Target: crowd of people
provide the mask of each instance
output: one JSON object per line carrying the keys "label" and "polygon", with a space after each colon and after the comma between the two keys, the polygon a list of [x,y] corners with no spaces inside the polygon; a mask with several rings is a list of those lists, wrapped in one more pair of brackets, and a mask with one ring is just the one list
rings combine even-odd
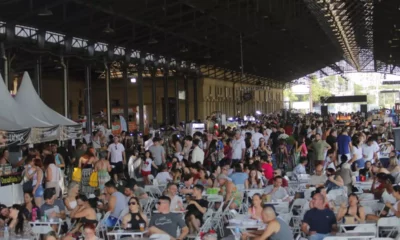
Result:
{"label": "crowd of people", "polygon": [[[400,168],[391,130],[387,125],[376,127],[358,114],[352,115],[352,122],[347,125],[336,125],[334,119],[311,114],[302,117],[296,116],[290,121],[283,120],[280,116],[271,115],[257,122],[244,124],[235,128],[223,127],[218,134],[197,132],[192,136],[173,135],[169,140],[156,135],[146,147],[142,138],[137,147],[126,132],[110,137],[101,129],[86,135],[76,146],[68,148],[51,144],[35,148],[26,149],[23,160],[24,190],[24,201],[23,205],[0,206],[0,226],[7,227],[12,234],[33,235],[32,230],[28,222],[40,219],[59,219],[64,223],[59,231],[56,224],[45,239],[77,239],[83,236],[87,239],[100,239],[108,236],[96,236],[96,227],[106,215],[107,227],[112,228],[117,225],[124,229],[139,230],[148,229],[148,235],[170,237],[166,239],[184,239],[190,234],[198,234],[206,219],[207,212],[218,210],[219,204],[213,205],[205,198],[207,189],[217,188],[225,207],[246,214],[251,218],[266,224],[265,230],[241,231],[241,239],[294,239],[294,221],[284,221],[271,202],[287,202],[292,205],[295,199],[305,197],[293,193],[290,184],[299,181],[306,175],[310,175],[305,187],[315,189],[312,193],[300,227],[302,235],[314,240],[322,239],[338,230],[337,224],[350,216],[355,222],[376,221],[380,218],[391,216],[400,217]],[[359,196],[360,191],[382,201],[387,207],[378,214],[366,211],[360,204]],[[150,212],[144,211],[144,206],[154,198],[143,186],[164,186]],[[348,197],[338,205],[327,196],[336,190],[342,190]],[[371,181],[371,188],[365,191],[356,188],[356,181]],[[262,189],[263,193],[250,196],[243,194],[246,189]],[[0,161],[7,161],[7,150],[3,150]],[[250,197],[251,205],[244,211],[243,204]]]}

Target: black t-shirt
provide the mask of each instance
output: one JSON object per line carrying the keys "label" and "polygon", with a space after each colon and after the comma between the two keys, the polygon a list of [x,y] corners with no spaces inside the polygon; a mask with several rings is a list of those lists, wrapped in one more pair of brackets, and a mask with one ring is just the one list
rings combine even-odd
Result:
{"label": "black t-shirt", "polygon": [[[202,214],[194,204],[191,204],[187,206],[187,215],[193,215],[197,218],[201,220],[202,220],[203,216],[203,212]],[[203,199],[198,199],[200,200],[194,200],[192,201],[196,201],[200,206],[204,208],[208,208],[208,201]]]}
{"label": "black t-shirt", "polygon": [[332,230],[332,226],[336,224],[337,224],[336,218],[335,215],[332,210],[328,209],[318,210],[320,209],[314,208],[306,212],[304,216],[303,222],[308,224],[310,228],[309,231],[315,231],[316,233],[325,234],[330,233]]}
{"label": "black t-shirt", "polygon": [[337,142],[337,138],[331,135],[329,135],[326,139],[326,141],[331,147],[333,150],[335,147],[335,143]]}

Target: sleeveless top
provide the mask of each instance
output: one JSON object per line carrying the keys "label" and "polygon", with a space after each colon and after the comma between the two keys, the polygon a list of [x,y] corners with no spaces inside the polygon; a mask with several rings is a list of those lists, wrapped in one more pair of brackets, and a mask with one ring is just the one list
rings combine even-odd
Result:
{"label": "sleeveless top", "polygon": [[279,231],[270,236],[269,240],[283,240],[281,239],[288,240],[294,240],[292,231],[289,227],[287,223],[283,220],[281,218],[277,217],[275,220],[279,222],[280,227]]}
{"label": "sleeveless top", "polygon": [[49,167],[52,173],[52,178],[50,182],[58,182],[60,178],[59,173],[58,167],[54,164],[51,164],[47,167]]}
{"label": "sleeveless top", "polygon": [[55,163],[58,165],[60,165],[62,162],[60,158],[60,154],[56,154],[55,159]]}
{"label": "sleeveless top", "polygon": [[[359,206],[357,206],[357,210],[356,214],[359,218],[360,217],[359,208]],[[347,210],[345,216],[351,216],[349,213],[349,208],[350,208],[348,205]]]}
{"label": "sleeveless top", "polygon": [[131,224],[131,230],[138,230],[140,229],[140,225],[141,223],[145,224],[145,228],[146,227],[146,223],[145,221],[140,214],[141,213],[130,213],[131,217],[131,219],[129,223]]}

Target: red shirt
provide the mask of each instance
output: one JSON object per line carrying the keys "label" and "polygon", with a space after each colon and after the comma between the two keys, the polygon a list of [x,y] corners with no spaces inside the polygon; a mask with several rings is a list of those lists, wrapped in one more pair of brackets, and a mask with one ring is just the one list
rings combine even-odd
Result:
{"label": "red shirt", "polygon": [[264,176],[269,180],[273,178],[273,171],[274,171],[272,166],[271,165],[267,163],[263,163],[262,166],[261,166],[264,171]]}

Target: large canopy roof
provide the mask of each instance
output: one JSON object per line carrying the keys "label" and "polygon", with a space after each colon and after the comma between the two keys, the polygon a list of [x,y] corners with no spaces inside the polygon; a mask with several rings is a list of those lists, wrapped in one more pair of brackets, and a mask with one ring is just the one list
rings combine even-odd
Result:
{"label": "large canopy roof", "polygon": [[262,80],[273,79],[284,83],[327,67],[338,73],[343,73],[344,69],[336,63],[343,59],[357,71],[362,71],[381,70],[393,72],[400,61],[400,41],[397,36],[400,32],[400,1],[396,0],[134,0],[8,0],[0,2],[0,20],[10,25],[21,25],[34,27],[39,31],[49,31],[63,34],[67,38],[79,38],[87,40],[88,44],[98,42],[107,43],[108,48],[136,50],[147,53],[197,64],[205,74],[221,69],[239,72],[243,70],[246,75],[257,76]]}

